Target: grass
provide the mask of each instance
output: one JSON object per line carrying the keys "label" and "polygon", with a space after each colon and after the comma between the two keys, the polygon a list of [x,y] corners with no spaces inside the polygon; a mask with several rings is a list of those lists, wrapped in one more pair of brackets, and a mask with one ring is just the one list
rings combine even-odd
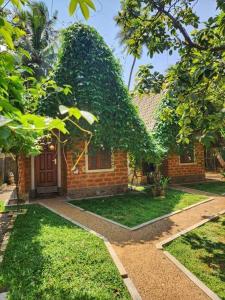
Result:
{"label": "grass", "polygon": [[216,181],[212,182],[205,182],[203,183],[189,184],[185,186],[196,189],[207,192],[209,192],[222,195],[223,194],[225,194],[225,182],[221,181]]}
{"label": "grass", "polygon": [[202,281],[222,299],[225,300],[225,230],[225,216],[221,216],[217,221],[210,222],[202,226],[175,240],[165,247],[167,251],[169,251],[174,256]]}
{"label": "grass", "polygon": [[15,225],[6,250],[3,262],[0,267],[0,287],[6,287],[9,291],[9,299],[18,300],[24,299],[55,300],[76,300],[80,299],[84,300],[105,299],[130,299],[128,292],[102,240],[90,233],[76,226],[44,208],[37,205],[27,206],[27,213],[24,215],[19,215],[16,220]]}
{"label": "grass", "polygon": [[0,213],[5,211],[5,202],[2,200],[0,200]]}
{"label": "grass", "polygon": [[162,199],[152,197],[146,193],[140,193],[134,194],[132,193],[128,193],[124,195],[104,198],[81,200],[77,200],[71,201],[71,203],[84,209],[95,213],[104,217],[112,220],[127,226],[132,227],[143,223],[166,214],[170,213],[207,199],[207,197],[195,194],[191,194],[173,190],[168,190],[166,198]]}

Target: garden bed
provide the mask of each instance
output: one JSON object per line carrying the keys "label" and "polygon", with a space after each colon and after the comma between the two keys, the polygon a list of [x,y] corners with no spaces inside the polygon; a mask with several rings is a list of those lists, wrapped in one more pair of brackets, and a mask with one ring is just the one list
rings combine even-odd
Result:
{"label": "garden bed", "polygon": [[180,210],[197,203],[206,200],[208,197],[196,194],[191,194],[179,191],[169,190],[165,198],[154,198],[147,193],[142,192],[130,193],[118,196],[98,198],[94,199],[78,200],[74,200],[70,202],[74,205],[78,206],[81,208],[121,224],[129,227],[133,227],[138,225],[160,217],[173,212]]}
{"label": "garden bed", "polygon": [[167,245],[165,249],[171,254],[208,287],[222,299],[225,299],[225,287],[224,283],[225,279],[225,214],[218,219],[209,222],[196,229],[195,229],[184,235],[176,239]]}
{"label": "garden bed", "polygon": [[196,189],[199,190],[216,194],[222,195],[224,194],[225,196],[225,182],[223,181],[211,181],[209,182],[196,183],[184,185],[190,188]]}
{"label": "garden bed", "polygon": [[121,277],[108,252],[103,241],[94,235],[76,226],[44,208],[37,205],[28,205],[26,215],[19,215],[16,220],[15,225],[5,252],[4,258],[0,268],[0,289],[7,288],[9,295],[9,299],[52,299],[56,300],[67,299],[131,299]]}

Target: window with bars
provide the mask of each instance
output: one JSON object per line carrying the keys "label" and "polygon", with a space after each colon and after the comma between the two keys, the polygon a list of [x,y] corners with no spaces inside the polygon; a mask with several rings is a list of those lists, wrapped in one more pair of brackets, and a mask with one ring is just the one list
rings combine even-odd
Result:
{"label": "window with bars", "polygon": [[188,148],[184,149],[183,153],[180,156],[180,163],[182,164],[186,164],[195,163],[195,154],[194,147],[190,148]]}
{"label": "window with bars", "polygon": [[94,150],[90,145],[88,148],[88,170],[97,170],[112,169],[112,152],[109,150],[102,149],[100,150]]}

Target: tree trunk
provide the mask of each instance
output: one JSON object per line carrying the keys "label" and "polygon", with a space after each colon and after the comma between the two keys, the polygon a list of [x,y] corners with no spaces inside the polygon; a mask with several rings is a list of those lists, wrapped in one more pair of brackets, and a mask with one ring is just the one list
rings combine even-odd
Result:
{"label": "tree trunk", "polygon": [[224,171],[225,169],[225,162],[218,148],[215,148],[215,152],[216,156],[217,159],[220,164],[220,165],[223,169]]}
{"label": "tree trunk", "polygon": [[136,61],[136,56],[135,58],[134,56],[133,61],[130,72],[128,84],[128,90],[130,90],[130,88],[132,77],[133,72]]}

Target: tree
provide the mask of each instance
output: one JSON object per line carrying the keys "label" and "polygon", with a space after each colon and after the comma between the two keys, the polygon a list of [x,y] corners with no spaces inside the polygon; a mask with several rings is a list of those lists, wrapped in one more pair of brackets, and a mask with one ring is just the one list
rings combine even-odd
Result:
{"label": "tree", "polygon": [[[195,1],[191,0],[126,0],[122,2],[122,9],[117,17],[117,22],[121,26],[122,30],[127,32],[127,36],[126,43],[128,48],[135,49],[138,54],[143,47],[147,47],[150,58],[157,53],[178,51],[180,58],[176,65],[171,68],[163,78],[160,74],[155,74],[145,70],[140,70],[137,90],[143,92],[142,88],[147,86],[149,88],[148,92],[152,92],[154,87],[161,86],[165,90],[163,110],[160,119],[165,123],[174,127],[173,119],[178,123],[176,141],[187,144],[196,139],[208,147],[212,146],[216,148],[218,153],[220,147],[224,147],[225,110],[224,91],[224,65],[225,45],[224,41],[225,31],[225,6],[224,1],[217,0],[217,15],[209,18],[203,25],[194,10]],[[171,128],[169,126],[167,133]]]}
{"label": "tree", "polygon": [[57,11],[54,12],[52,17],[50,19],[48,8],[44,2],[33,1],[33,2],[28,3],[28,9],[21,11],[17,9],[15,13],[14,18],[19,18],[20,22],[16,24],[25,30],[26,34],[20,41],[20,46],[24,49],[29,53],[29,58],[24,56],[23,64],[31,68],[34,72],[34,76],[37,78],[47,75],[53,64],[56,58],[57,38],[57,32],[55,29],[55,25],[57,18]]}
{"label": "tree", "polygon": [[40,102],[39,110],[42,114],[53,116],[57,115],[57,107],[61,104],[68,106],[72,106],[76,105],[79,109],[90,110],[100,121],[92,126],[93,135],[93,144],[107,148],[126,150],[140,160],[144,157],[148,160],[155,161],[162,154],[162,150],[155,141],[152,136],[148,134],[143,123],[139,118],[137,113],[132,103],[127,89],[122,81],[121,68],[118,62],[114,57],[111,51],[102,38],[92,27],[80,24],[74,24],[63,31],[63,38],[62,47],[59,52],[60,54],[53,78],[60,87],[66,83],[70,85],[72,89],[72,93],[65,98],[60,95],[56,97],[50,97],[45,101]]}
{"label": "tree", "polygon": [[[23,73],[29,71],[22,63],[22,58],[25,54],[29,59],[29,53],[21,47],[17,47],[21,38],[27,33],[14,24],[16,20],[13,23],[7,19],[7,12],[5,8],[10,1],[0,1],[0,37],[2,44],[0,54],[0,151],[13,153],[18,160],[18,155],[34,155],[40,153],[41,150],[38,142],[40,138],[49,133],[55,134],[56,129],[64,134],[68,133],[66,126],[67,120],[82,131],[84,129],[77,123],[80,118],[84,118],[91,124],[96,120],[94,116],[88,112],[78,111],[80,109],[61,107],[60,111],[64,116],[62,119],[36,115],[31,113],[32,110],[31,103],[37,103],[40,97],[45,98],[49,91],[55,94],[63,92],[65,97],[70,91],[69,86],[60,87],[51,79],[47,78],[43,79],[39,82],[33,76],[25,80]],[[16,1],[11,1],[11,4],[19,9],[29,1],[26,0],[20,0]]]}

